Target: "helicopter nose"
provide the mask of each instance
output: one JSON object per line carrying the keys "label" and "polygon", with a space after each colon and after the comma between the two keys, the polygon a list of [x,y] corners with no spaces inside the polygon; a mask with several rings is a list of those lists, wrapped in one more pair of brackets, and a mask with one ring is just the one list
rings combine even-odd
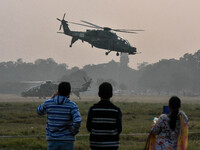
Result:
{"label": "helicopter nose", "polygon": [[135,47],[132,47],[132,52],[133,50],[136,54],[137,51]]}
{"label": "helicopter nose", "polygon": [[137,51],[135,47],[131,47],[129,54],[134,54],[132,55],[136,54]]}

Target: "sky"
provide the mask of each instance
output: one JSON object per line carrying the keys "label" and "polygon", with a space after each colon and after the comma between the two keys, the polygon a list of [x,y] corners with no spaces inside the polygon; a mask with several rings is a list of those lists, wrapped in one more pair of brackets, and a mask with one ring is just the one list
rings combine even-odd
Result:
{"label": "sky", "polygon": [[[162,59],[169,59],[173,58],[178,59],[186,53],[194,53],[200,49],[200,0],[124,0],[51,0],[0,0],[1,3],[0,8],[0,62],[5,61],[15,61],[19,58],[22,58],[26,62],[33,62],[37,59],[53,58],[58,63],[66,63],[70,68],[76,66],[81,68],[85,65],[94,64],[106,63],[112,60],[119,61],[120,58],[116,56],[116,52],[111,52],[107,57],[105,54],[105,50],[92,47],[87,42],[82,43],[80,40],[74,43],[72,48],[69,47],[71,41],[71,37],[62,34],[58,34],[60,23],[56,18],[62,19],[64,13],[66,13],[65,20],[71,21],[79,23],[83,20],[105,27],[129,29],[142,29],[146,31],[136,34],[118,33],[116,34],[128,40],[131,45],[137,48],[137,51],[142,53],[140,54],[129,56],[129,66],[132,68],[137,68],[137,65],[143,62],[154,63]],[[69,24],[69,28],[74,31],[86,31],[87,27],[85,27]]]}

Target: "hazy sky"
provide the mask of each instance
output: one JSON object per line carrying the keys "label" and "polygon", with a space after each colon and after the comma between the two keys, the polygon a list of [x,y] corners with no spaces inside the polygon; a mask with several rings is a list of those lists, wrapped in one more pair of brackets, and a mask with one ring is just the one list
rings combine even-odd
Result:
{"label": "hazy sky", "polygon": [[[93,48],[86,42],[77,41],[72,48],[69,48],[71,37],[56,33],[59,30],[60,22],[56,20],[57,17],[62,19],[64,13],[66,13],[66,20],[77,22],[81,20],[85,20],[101,26],[106,26],[114,28],[141,29],[146,30],[137,34],[116,33],[120,36],[128,40],[133,47],[134,45],[141,54],[129,56],[130,60],[129,66],[135,68],[138,63],[144,62],[153,63],[163,59],[178,58],[187,53],[193,53],[200,49],[200,1],[198,0],[0,0],[1,3],[0,8],[0,62],[5,61],[15,61],[20,58],[27,62],[33,62],[39,58],[45,59],[50,57],[59,63],[65,63],[70,67],[77,66],[82,67],[87,64],[96,64],[109,62],[111,60],[119,61],[119,57],[117,57],[115,52],[111,52],[108,56],[105,56],[105,50]],[[70,30],[84,31],[88,28],[69,24]]]}

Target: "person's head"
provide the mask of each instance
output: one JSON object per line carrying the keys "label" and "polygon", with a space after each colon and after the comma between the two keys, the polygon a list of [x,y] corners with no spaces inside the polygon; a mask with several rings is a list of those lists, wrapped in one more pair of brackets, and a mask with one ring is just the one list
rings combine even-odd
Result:
{"label": "person's head", "polygon": [[175,129],[176,125],[176,121],[178,117],[179,109],[181,106],[181,100],[176,96],[172,96],[169,100],[169,104],[168,104],[170,111],[170,127],[173,131]]}
{"label": "person's head", "polygon": [[103,82],[99,87],[99,90],[98,94],[101,99],[110,99],[113,95],[113,89],[111,84],[107,82]]}
{"label": "person's head", "polygon": [[69,97],[71,92],[71,86],[69,82],[61,82],[58,86],[58,93],[59,95]]}
{"label": "person's head", "polygon": [[169,107],[172,111],[175,110],[179,110],[179,109],[181,106],[181,100],[176,96],[172,96],[169,100]]}

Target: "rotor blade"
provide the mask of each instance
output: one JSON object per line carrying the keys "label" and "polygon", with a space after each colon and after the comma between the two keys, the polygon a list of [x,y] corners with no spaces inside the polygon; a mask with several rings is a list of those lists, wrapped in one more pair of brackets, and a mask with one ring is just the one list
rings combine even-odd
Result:
{"label": "rotor blade", "polygon": [[113,31],[126,33],[130,33],[137,34],[137,32],[125,31],[121,30],[117,30],[113,29]]}
{"label": "rotor blade", "polygon": [[64,13],[63,20],[64,20],[66,13]]}
{"label": "rotor blade", "polygon": [[119,31],[125,31],[129,32],[130,31],[146,31],[144,30],[140,30],[128,29],[114,29],[112,30]]}
{"label": "rotor blade", "polygon": [[83,78],[86,83],[87,81],[85,77],[84,76]]}
{"label": "rotor blade", "polygon": [[40,84],[45,82],[43,81],[21,81],[21,83],[36,84]]}
{"label": "rotor blade", "polygon": [[62,27],[62,22],[59,29],[60,31]]}
{"label": "rotor blade", "polygon": [[87,24],[89,24],[97,28],[99,28],[103,29],[104,28],[97,25],[91,23],[83,20],[80,21],[83,22]]}
{"label": "rotor blade", "polygon": [[58,17],[57,20],[61,22],[61,21]]}
{"label": "rotor blade", "polygon": [[64,34],[64,32],[58,32],[56,33]]}
{"label": "rotor blade", "polygon": [[67,22],[69,23],[78,25],[88,27],[92,28],[96,28],[96,27],[83,24],[72,22]]}

